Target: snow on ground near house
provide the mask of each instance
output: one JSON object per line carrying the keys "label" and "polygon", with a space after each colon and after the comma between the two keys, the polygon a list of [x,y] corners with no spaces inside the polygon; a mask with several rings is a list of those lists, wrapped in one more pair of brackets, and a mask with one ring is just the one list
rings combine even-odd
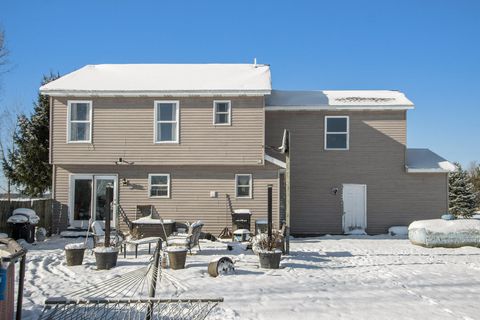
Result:
{"label": "snow on ground near house", "polygon": [[[471,247],[453,249],[441,248],[430,249],[412,245],[408,240],[387,236],[324,236],[326,237],[295,239],[291,244],[291,255],[283,257],[280,270],[258,269],[258,258],[250,251],[242,251],[240,247],[228,252],[224,243],[203,241],[201,251],[187,257],[187,268],[183,270],[165,270],[160,282],[159,297],[214,297],[223,296],[226,300],[211,315],[210,319],[291,319],[300,315],[302,320],[311,319],[480,319],[478,311],[478,298],[480,294],[480,249]],[[52,238],[43,243],[29,246],[24,305],[25,319],[35,319],[40,314],[43,301],[49,296],[58,296],[111,277],[144,266],[149,257],[146,250],[148,246],[140,246],[141,251],[138,260],[132,254],[125,259],[121,256],[117,267],[109,271],[95,271],[94,256],[87,252],[83,266],[66,267],[63,251],[65,244],[80,241],[76,239]],[[221,256],[229,256],[236,260],[236,274],[211,278],[206,271],[208,262]]]}

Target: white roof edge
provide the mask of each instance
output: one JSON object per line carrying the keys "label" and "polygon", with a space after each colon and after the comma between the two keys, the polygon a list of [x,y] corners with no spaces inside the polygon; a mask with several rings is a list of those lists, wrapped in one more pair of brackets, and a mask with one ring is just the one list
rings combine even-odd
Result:
{"label": "white roof edge", "polygon": [[266,111],[311,111],[334,110],[410,110],[415,108],[414,105],[402,105],[380,106],[347,105],[339,106],[334,106],[331,105],[327,106],[265,106]]}
{"label": "white roof edge", "polygon": [[407,155],[405,168],[407,173],[447,173],[456,171],[457,169],[456,165],[445,159],[440,156],[432,151],[428,149],[422,148],[407,148],[406,152],[406,156]]}
{"label": "white roof edge", "polygon": [[198,90],[174,91],[93,91],[71,90],[49,90],[41,89],[40,92],[43,95],[48,95],[54,97],[69,96],[88,97],[92,96],[105,97],[146,97],[177,96],[235,96],[239,95],[256,96],[261,96],[268,95],[272,92],[269,90]]}
{"label": "white roof edge", "polygon": [[430,168],[423,168],[425,169],[419,168],[408,168],[408,166],[406,166],[406,171],[409,173],[447,173],[452,171],[438,168],[434,169]]}
{"label": "white roof edge", "polygon": [[267,154],[264,155],[264,160],[276,165],[284,169],[286,169],[286,163]]}
{"label": "white roof edge", "polygon": [[353,109],[361,110],[368,109],[382,110],[379,108],[389,108],[383,110],[398,109],[402,108],[407,109],[412,109],[414,105],[412,101],[408,99],[403,92],[396,90],[279,90],[273,89],[271,95],[267,97],[266,105],[272,108],[271,110],[285,110],[289,109],[300,110],[325,110],[322,108],[338,108],[338,110]]}

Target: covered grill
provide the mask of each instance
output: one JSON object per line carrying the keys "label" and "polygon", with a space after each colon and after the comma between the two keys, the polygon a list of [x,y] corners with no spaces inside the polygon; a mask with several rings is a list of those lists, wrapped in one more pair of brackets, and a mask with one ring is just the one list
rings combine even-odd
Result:
{"label": "covered grill", "polygon": [[29,243],[33,243],[35,238],[35,227],[39,222],[40,218],[39,217],[34,210],[26,208],[18,208],[13,211],[12,216],[8,218],[7,223],[12,224],[12,238],[16,240],[19,239],[25,239]]}
{"label": "covered grill", "polygon": [[232,224],[234,231],[239,229],[243,229],[250,230],[250,224],[252,212],[248,209],[237,209],[232,212]]}

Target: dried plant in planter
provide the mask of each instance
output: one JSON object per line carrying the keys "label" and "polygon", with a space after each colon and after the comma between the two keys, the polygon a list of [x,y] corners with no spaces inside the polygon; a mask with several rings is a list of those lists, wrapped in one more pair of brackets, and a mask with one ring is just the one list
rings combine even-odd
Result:
{"label": "dried plant in planter", "polygon": [[142,237],[142,233],[140,232],[138,228],[134,228],[129,231],[127,237],[128,235],[130,239],[135,240],[140,239]]}
{"label": "dried plant in planter", "polygon": [[252,249],[254,253],[265,252],[273,252],[282,248],[283,234],[278,230],[273,230],[271,239],[268,237],[267,233],[262,233],[255,236],[252,240]]}

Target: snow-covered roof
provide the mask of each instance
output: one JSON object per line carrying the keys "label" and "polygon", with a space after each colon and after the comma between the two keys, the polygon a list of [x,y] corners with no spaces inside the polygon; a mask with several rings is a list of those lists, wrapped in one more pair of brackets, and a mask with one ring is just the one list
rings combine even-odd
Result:
{"label": "snow-covered roof", "polygon": [[413,173],[444,172],[451,172],[456,170],[456,166],[442,157],[428,149],[418,148],[409,148],[406,152],[406,166],[407,172]]}
{"label": "snow-covered roof", "polygon": [[[279,167],[284,169],[286,168],[286,164],[284,155],[277,153],[274,157],[274,152],[269,151],[265,151],[264,158],[264,160],[278,166]],[[282,158],[284,159],[279,159]]]}
{"label": "snow-covered roof", "polygon": [[88,65],[47,84],[40,88],[41,93],[56,96],[72,95],[77,96],[141,96],[206,95],[262,95],[269,94],[271,90],[271,82],[270,69],[268,65],[252,64],[102,64],[100,65]]}
{"label": "snow-covered roof", "polygon": [[266,100],[266,106],[267,110],[325,110],[350,109],[354,110],[375,109],[381,110],[384,109],[413,109],[414,105],[402,92],[390,90],[334,90],[312,91],[295,91],[273,90]]}

